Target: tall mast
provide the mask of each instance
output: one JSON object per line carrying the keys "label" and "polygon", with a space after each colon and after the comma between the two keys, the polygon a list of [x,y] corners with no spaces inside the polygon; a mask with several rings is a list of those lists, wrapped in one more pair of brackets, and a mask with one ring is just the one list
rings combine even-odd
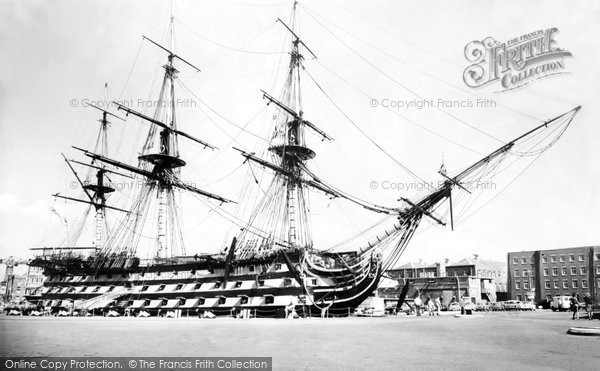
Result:
{"label": "tall mast", "polygon": [[315,156],[314,152],[306,146],[304,131],[301,92],[300,66],[303,59],[299,46],[301,41],[294,31],[296,8],[295,2],[291,19],[291,27],[287,26],[283,21],[279,20],[290,32],[293,36],[288,78],[282,99],[285,106],[289,107],[292,111],[297,112],[297,117],[292,117],[286,124],[283,144],[271,147],[270,150],[276,153],[280,158],[280,166],[293,175],[286,181],[286,208],[288,228],[287,240],[291,246],[297,247],[299,242],[305,247],[313,244],[310,237],[299,240],[299,235],[310,236],[310,227],[304,217],[307,207],[306,190],[304,184],[300,181],[302,166],[307,160]]}
{"label": "tall mast", "polygon": [[[69,200],[94,205],[95,213],[94,243],[95,249],[102,249],[104,242],[105,228],[105,211],[107,208],[126,212],[124,210],[106,205],[107,195],[115,191],[109,184],[105,182],[106,177],[106,173],[114,173],[123,176],[123,175],[107,169],[103,163],[95,165],[94,160],[89,164],[73,160],[69,160],[65,157],[65,161],[80,184],[88,200],[84,200],[63,196],[57,193],[53,196]],[[110,115],[120,120],[124,119],[90,103],[90,106],[99,110],[102,112],[102,118],[99,120],[100,126],[96,143],[95,150],[106,156],[108,151],[107,136],[109,125],[108,116]],[[91,174],[89,174],[83,182],[71,164],[73,163],[83,165],[95,170],[95,181],[90,180]]]}
{"label": "tall mast", "polygon": [[[239,150],[246,159],[276,172],[270,183],[268,190],[255,206],[249,219],[249,228],[243,229],[237,239],[239,247],[235,253],[238,258],[265,255],[282,248],[309,249],[313,246],[310,223],[308,190],[313,187],[333,197],[337,196],[334,191],[320,186],[307,169],[306,162],[316,156],[315,152],[307,146],[305,135],[306,127],[327,140],[333,140],[330,136],[306,119],[303,110],[301,83],[301,71],[304,58],[300,50],[306,51],[316,58],[314,54],[300,38],[294,29],[296,13],[295,3],[288,26],[282,19],[277,19],[292,37],[289,66],[282,91],[277,98],[262,90],[263,98],[274,104],[279,112],[275,117],[276,122],[271,140],[271,145],[268,149],[271,155],[268,161],[245,151]],[[255,228],[259,233],[252,233],[251,228]]]}
{"label": "tall mast", "polygon": [[[178,142],[178,134],[207,147],[214,148],[214,147],[177,129],[175,91],[174,82],[179,71],[174,67],[174,60],[178,59],[198,71],[200,70],[177,55],[170,49],[166,48],[144,36],[144,38],[167,53],[167,62],[163,67],[165,71],[156,109],[152,118],[118,104],[120,109],[139,117],[154,124],[149,131],[142,153],[138,158],[139,162],[139,168],[132,167],[106,158],[101,158],[101,160],[129,170],[146,177],[148,187],[156,189],[158,202],[157,215],[156,258],[165,258],[174,254],[175,243],[174,239],[177,235],[178,226],[178,212],[174,194],[174,187],[186,189],[223,202],[230,201],[184,184],[178,179],[179,169],[187,164],[180,156]],[[170,99],[168,112],[161,112],[165,99]],[[182,244],[179,253],[186,253]],[[173,31],[173,18],[171,18],[171,31]],[[99,157],[93,153],[92,156]],[[165,116],[163,121],[161,116]]]}
{"label": "tall mast", "polygon": [[[96,212],[95,217],[95,248],[103,248],[103,233],[105,221],[105,217],[106,195],[115,191],[115,189],[104,184],[105,170],[105,165],[101,164],[101,169],[97,169],[96,176],[96,184],[88,183],[84,188],[93,192],[96,203],[95,208]],[[107,119],[108,112],[103,110],[102,115],[99,137],[100,140],[98,144],[102,155],[107,156],[107,133],[109,123]]]}

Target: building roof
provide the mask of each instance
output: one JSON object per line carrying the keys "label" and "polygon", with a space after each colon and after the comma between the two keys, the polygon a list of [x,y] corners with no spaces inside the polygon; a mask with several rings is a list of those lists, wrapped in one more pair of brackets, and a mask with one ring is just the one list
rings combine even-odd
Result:
{"label": "building roof", "polygon": [[530,253],[532,254],[536,252],[549,252],[554,251],[554,252],[574,250],[590,248],[600,248],[600,245],[589,245],[587,246],[582,246],[570,247],[562,248],[546,249],[528,250],[516,251],[508,252],[509,255],[512,254],[526,253]]}
{"label": "building roof", "polygon": [[436,267],[436,263],[430,264],[425,264],[417,262],[410,262],[389,270],[393,270],[412,269],[435,268]]}

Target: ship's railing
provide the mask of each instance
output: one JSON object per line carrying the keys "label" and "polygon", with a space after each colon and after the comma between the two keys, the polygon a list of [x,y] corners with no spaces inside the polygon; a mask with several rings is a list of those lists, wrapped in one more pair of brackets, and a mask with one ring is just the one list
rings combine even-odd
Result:
{"label": "ship's railing", "polygon": [[30,250],[34,250],[41,251],[41,253],[36,253],[36,257],[45,258],[48,260],[55,259],[67,259],[71,258],[78,259],[86,259],[91,256],[94,256],[96,252],[96,248],[92,247],[55,247],[57,248],[45,247],[47,248],[33,249]]}

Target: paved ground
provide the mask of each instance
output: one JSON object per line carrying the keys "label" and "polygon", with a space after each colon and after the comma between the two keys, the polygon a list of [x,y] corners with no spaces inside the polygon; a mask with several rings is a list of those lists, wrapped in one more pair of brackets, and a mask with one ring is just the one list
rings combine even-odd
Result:
{"label": "paved ground", "polygon": [[140,318],[54,318],[0,317],[0,356],[273,356],[274,369],[424,369],[568,369],[573,370],[600,369],[600,337],[586,337],[566,335],[568,328],[574,326],[600,326],[600,321],[571,321],[569,313],[555,313],[547,311],[531,312],[496,312],[469,318],[455,318],[449,315],[437,317],[407,317],[278,320],[262,319],[241,320],[227,319],[203,320],[193,318],[186,319]]}

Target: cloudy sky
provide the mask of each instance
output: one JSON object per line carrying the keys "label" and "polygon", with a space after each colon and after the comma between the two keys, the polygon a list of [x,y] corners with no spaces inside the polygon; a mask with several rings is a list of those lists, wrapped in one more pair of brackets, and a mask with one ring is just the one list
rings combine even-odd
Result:
{"label": "cloudy sky", "polygon": [[[311,168],[329,182],[373,203],[395,206],[399,197],[413,197],[418,183],[355,128],[348,118],[396,159],[424,179],[435,181],[442,160],[450,171],[462,168],[500,145],[490,136],[506,141],[578,105],[584,106],[560,141],[514,182],[522,167],[495,180],[491,186],[476,193],[476,201],[462,214],[458,208],[455,232],[425,221],[403,259],[433,262],[444,257],[456,259],[476,253],[485,258],[504,259],[507,251],[567,247],[600,243],[600,197],[596,191],[600,178],[598,147],[600,107],[599,45],[600,3],[586,1],[452,1],[304,1],[300,2],[297,17],[302,38],[319,59],[313,59],[305,51],[305,116],[335,138],[334,143],[324,143],[316,136],[308,135],[308,142],[318,154]],[[30,257],[29,248],[55,245],[75,223],[83,208],[49,196],[56,192],[77,196],[72,177],[59,153],[82,159],[71,147],[93,148],[97,127],[98,112],[83,106],[89,101],[99,104],[112,100],[127,102],[135,109],[152,114],[152,101],[158,94],[165,54],[142,39],[142,34],[169,46],[169,16],[175,15],[175,51],[200,68],[200,73],[180,64],[178,127],[219,147],[215,152],[182,144],[182,154],[188,163],[181,176],[212,192],[235,199],[248,169],[232,146],[253,150],[258,147],[256,136],[267,136],[272,111],[266,109],[259,88],[278,93],[285,70],[290,39],[276,18],[289,19],[292,2],[280,0],[243,0],[165,1],[0,1],[0,48],[0,164],[3,176],[0,185],[0,256]],[[564,60],[567,73],[535,81],[520,89],[503,93],[498,83],[475,90],[466,86],[461,76],[469,63],[463,55],[466,44],[490,36],[501,42],[555,26],[557,45],[574,55]],[[355,235],[382,218],[347,203],[317,195],[311,196],[315,247],[328,248]],[[203,205],[184,201],[187,252],[216,251],[223,246],[230,223]],[[114,158],[133,163],[146,127],[130,117],[126,122],[112,121],[108,146]],[[422,100],[465,102],[474,106],[460,107],[453,103],[442,111],[431,107],[404,107],[388,110],[381,106],[383,101],[417,102]],[[310,81],[312,76],[347,117]],[[477,106],[477,98],[493,100],[493,106]],[[112,202],[126,201],[128,196],[116,194]]]}

